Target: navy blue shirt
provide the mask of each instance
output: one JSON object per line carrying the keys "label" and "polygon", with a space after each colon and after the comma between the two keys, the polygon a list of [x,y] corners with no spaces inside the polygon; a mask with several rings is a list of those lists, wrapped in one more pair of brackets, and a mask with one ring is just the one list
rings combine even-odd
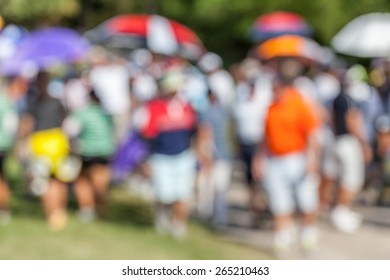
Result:
{"label": "navy blue shirt", "polygon": [[191,140],[192,136],[196,129],[196,116],[195,112],[187,102],[175,99],[160,99],[151,100],[146,106],[147,114],[148,118],[144,125],[140,129],[140,135],[151,141],[151,153],[170,155],[176,155],[190,148]]}

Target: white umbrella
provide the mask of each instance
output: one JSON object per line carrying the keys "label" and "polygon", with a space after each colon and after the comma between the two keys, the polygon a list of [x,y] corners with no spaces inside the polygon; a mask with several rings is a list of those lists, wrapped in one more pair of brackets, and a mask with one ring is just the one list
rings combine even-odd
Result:
{"label": "white umbrella", "polygon": [[377,57],[386,57],[390,56],[390,13],[370,13],[356,18],[349,23],[334,36],[331,43],[332,46],[337,52],[353,56],[370,58]]}

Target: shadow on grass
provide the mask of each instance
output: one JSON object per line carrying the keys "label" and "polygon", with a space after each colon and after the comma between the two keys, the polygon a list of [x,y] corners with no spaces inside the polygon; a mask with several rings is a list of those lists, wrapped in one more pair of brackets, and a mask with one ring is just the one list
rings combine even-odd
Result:
{"label": "shadow on grass", "polygon": [[[151,203],[145,201],[137,195],[129,194],[125,188],[117,187],[110,190],[110,196],[108,213],[107,218],[102,222],[125,226],[134,226],[143,228],[153,226],[153,212]],[[19,186],[13,191],[12,208],[12,215],[37,220],[43,220],[45,219],[40,198],[28,195],[24,189]],[[206,230],[213,233],[221,233],[221,228],[215,226],[209,221],[205,221],[192,216],[191,221]],[[78,208],[78,204],[70,187],[69,198],[67,208],[70,215],[76,215]],[[231,221],[222,228],[250,228],[254,226],[243,223]],[[259,228],[263,229],[268,227],[266,222],[270,219],[266,216],[259,219],[255,228]],[[230,205],[230,211],[246,212],[250,214],[247,208],[236,205]]]}
{"label": "shadow on grass", "polygon": [[[104,221],[108,223],[112,223],[124,225],[133,225],[141,227],[148,227],[152,225],[152,210],[150,204],[137,197],[131,196],[123,189],[115,189],[110,192],[110,197],[108,215]],[[13,216],[26,217],[30,219],[36,219],[41,220],[45,219],[40,197],[33,196],[27,192],[23,186],[14,184],[12,188],[12,195],[11,210]],[[71,188],[67,205],[67,209],[70,215],[75,215],[78,209],[78,205]]]}
{"label": "shadow on grass", "polygon": [[134,225],[141,227],[148,227],[152,226],[152,208],[150,204],[145,202],[141,199],[137,197],[130,196],[126,193],[120,200],[114,196],[111,198],[107,220],[107,222],[115,223],[125,225],[129,224]]}
{"label": "shadow on grass", "polygon": [[40,198],[32,195],[27,192],[26,184],[23,180],[19,178],[18,180],[8,180],[11,188],[11,211],[13,216],[17,216],[26,217],[33,219],[44,219],[44,215],[41,203]]}
{"label": "shadow on grass", "polygon": [[[109,223],[114,223],[124,225],[133,225],[143,227],[148,227],[152,225],[152,211],[150,203],[147,203],[138,197],[132,196],[123,188],[118,187],[110,189],[109,209],[108,216],[106,220]],[[24,168],[16,158],[10,156],[6,162],[6,176],[11,188],[12,196],[11,207],[12,215],[17,216],[43,220],[45,218],[40,198],[29,194],[23,169]],[[79,210],[72,186],[69,186],[69,196],[67,208],[71,216],[73,215]]]}

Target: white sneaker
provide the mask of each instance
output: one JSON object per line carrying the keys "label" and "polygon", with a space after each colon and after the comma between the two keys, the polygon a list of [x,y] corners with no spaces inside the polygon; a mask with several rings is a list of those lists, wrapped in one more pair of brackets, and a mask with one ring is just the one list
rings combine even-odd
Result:
{"label": "white sneaker", "polygon": [[292,244],[293,242],[293,235],[291,230],[289,229],[284,229],[286,230],[281,230],[274,233],[274,241],[273,239],[274,244],[273,244],[275,252],[279,254],[284,252],[287,251]]}
{"label": "white sneaker", "polygon": [[360,226],[362,218],[359,214],[352,211],[348,208],[344,206],[337,206],[337,207],[333,209],[330,216],[332,224],[341,232],[348,234],[352,234],[356,232]]}
{"label": "white sneaker", "polygon": [[95,210],[92,208],[83,208],[79,210],[77,216],[78,214],[78,218],[84,223],[89,223],[95,220],[96,216]]}
{"label": "white sneaker", "polygon": [[301,245],[304,250],[310,251],[316,248],[318,241],[318,229],[314,226],[307,226],[303,228],[301,233],[300,238]]}
{"label": "white sneaker", "polygon": [[183,240],[185,237],[187,232],[187,228],[185,224],[181,222],[175,222],[174,224],[173,222],[171,233],[173,237],[177,240]]}
{"label": "white sneaker", "polygon": [[171,228],[171,221],[170,216],[167,210],[163,209],[159,209],[159,211],[155,213],[154,224],[157,233],[162,234],[168,234]]}

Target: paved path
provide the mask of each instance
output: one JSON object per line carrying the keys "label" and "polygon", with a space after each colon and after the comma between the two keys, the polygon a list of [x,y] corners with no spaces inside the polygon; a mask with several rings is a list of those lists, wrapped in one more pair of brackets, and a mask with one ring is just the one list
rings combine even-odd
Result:
{"label": "paved path", "polygon": [[[347,235],[337,232],[330,224],[326,217],[321,219],[319,224],[320,232],[320,241],[318,249],[309,256],[307,256],[300,250],[298,245],[292,248],[291,252],[284,256],[283,259],[378,259],[390,259],[390,207],[385,208],[361,206],[355,209],[362,214],[364,223],[361,229],[355,235]],[[243,176],[240,166],[234,170],[233,177],[233,183],[228,193],[228,199],[231,205],[230,212],[230,226],[223,232],[229,240],[251,246],[272,254],[272,238],[271,223],[270,219],[266,220],[260,229],[252,229],[252,221],[247,207],[248,193],[242,184],[243,180]],[[143,197],[149,197],[151,193],[146,192]],[[129,185],[139,186],[139,183],[134,183]]]}
{"label": "paved path", "polygon": [[[282,259],[386,259],[390,259],[390,208],[366,207],[361,206],[355,209],[363,215],[364,222],[362,227],[355,235],[348,235],[337,232],[329,223],[328,218],[322,218],[319,225],[320,231],[320,243],[318,249],[309,256],[307,256],[300,250],[298,245],[294,246]],[[235,207],[231,207],[231,222],[233,225],[229,226],[225,234],[230,239],[235,242],[246,244],[267,252],[272,252],[272,234],[270,222],[266,223],[262,229],[254,229],[250,227],[251,221],[249,213],[245,206],[248,198],[248,194],[240,184],[234,183],[229,192],[229,200]]]}

